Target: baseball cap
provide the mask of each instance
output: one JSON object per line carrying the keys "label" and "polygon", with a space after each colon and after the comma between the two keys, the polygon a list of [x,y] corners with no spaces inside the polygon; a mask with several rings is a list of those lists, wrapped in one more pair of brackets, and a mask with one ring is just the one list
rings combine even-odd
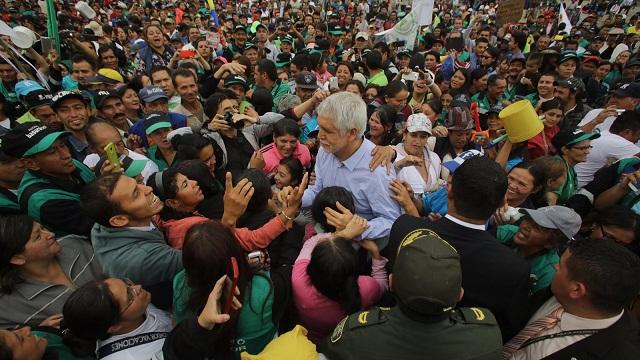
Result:
{"label": "baseball cap", "polygon": [[317,80],[315,76],[311,73],[307,71],[303,71],[297,74],[295,79],[296,87],[298,87],[302,89],[312,89],[314,90],[318,88]]}
{"label": "baseball cap", "polygon": [[172,18],[168,18],[166,19],[165,19],[164,23],[167,24],[175,24],[175,22]]}
{"label": "baseball cap", "polygon": [[38,122],[29,122],[24,124],[19,124],[7,132],[3,137],[0,146],[0,150],[6,154],[18,158],[22,158],[40,153],[49,149],[56,140],[61,137],[71,135],[67,132],[57,132]]}
{"label": "baseball cap", "polygon": [[579,59],[576,53],[572,51],[565,51],[560,54],[561,56],[557,63],[558,65],[566,61],[570,60],[574,60],[578,63]]}
{"label": "baseball cap", "polygon": [[163,99],[168,100],[168,97],[160,87],[156,86],[147,86],[140,90],[139,97],[143,102],[148,103],[153,102],[159,99]]}
{"label": "baseball cap", "polygon": [[459,298],[462,282],[462,276],[459,253],[452,246],[433,231],[422,227],[416,220],[408,216],[402,216],[393,225],[390,235],[390,241],[400,243],[393,269],[393,276],[392,289],[398,300],[400,308],[426,315],[441,315],[454,308]]}
{"label": "baseball cap", "polygon": [[96,108],[101,109],[105,101],[110,98],[115,98],[120,99],[119,95],[116,91],[112,90],[101,90],[103,91],[98,91],[94,97],[94,101]]}
{"label": "baseball cap", "polygon": [[469,109],[465,107],[453,107],[449,109],[448,117],[444,125],[447,129],[452,130],[471,130],[474,126],[474,122],[473,118]]}
{"label": "baseball cap", "polygon": [[369,40],[369,34],[366,32],[362,32],[362,31],[357,33],[355,39],[362,38],[365,40]]}
{"label": "baseball cap", "polygon": [[172,126],[169,119],[168,115],[163,113],[157,112],[151,112],[144,117],[143,124],[145,129],[145,133],[148,135],[159,129],[166,128],[171,128]]}
{"label": "baseball cap", "polygon": [[328,33],[338,36],[339,35],[343,35],[344,33],[344,32],[341,26],[337,25],[334,26],[329,28]]}
{"label": "baseball cap", "polygon": [[246,89],[244,90],[248,89],[248,84],[244,77],[235,74],[231,74],[224,79],[224,86],[226,87],[235,84],[239,84],[241,85]]}
{"label": "baseball cap", "polygon": [[240,31],[246,32],[246,27],[244,25],[240,24],[236,25],[235,25],[234,29],[234,33]]}
{"label": "baseball cap", "polygon": [[585,90],[585,88],[583,82],[578,78],[576,77],[572,77],[565,80],[558,80],[554,81],[554,85],[557,86],[564,87],[568,88],[574,92],[580,92]]}
{"label": "baseball cap", "polygon": [[52,98],[52,107],[54,110],[60,105],[62,101],[72,98],[78,99],[84,102],[85,104],[90,101],[81,92],[77,90],[72,90],[68,91],[64,90],[66,91],[61,91],[55,94]]}
{"label": "baseball cap", "polygon": [[256,44],[249,42],[245,42],[243,50],[244,51],[251,49],[251,48],[258,49],[258,46]]}
{"label": "baseball cap", "polygon": [[34,109],[41,106],[46,105],[51,105],[53,96],[49,91],[43,89],[39,89],[30,92],[23,98],[25,105],[28,109]]}
{"label": "baseball cap", "polygon": [[412,56],[412,54],[410,50],[405,48],[397,52],[397,57],[405,56],[410,57]]}
{"label": "baseball cap", "polygon": [[287,34],[288,35],[286,35],[279,41],[283,42],[287,42],[291,44],[295,43],[294,42],[294,40],[292,36]]}
{"label": "baseball cap", "polygon": [[537,224],[545,228],[559,230],[569,239],[571,239],[579,232],[582,222],[581,216],[572,209],[562,206],[549,206],[536,209],[520,209],[519,212],[528,216]]}
{"label": "baseball cap", "polygon": [[640,82],[634,82],[632,83],[628,83],[624,84],[619,87],[614,91],[613,91],[612,95],[619,98],[631,97],[636,98],[640,98]]}
{"label": "baseball cap", "polygon": [[31,80],[21,80],[23,81],[18,81],[15,85],[14,89],[17,95],[22,96],[24,96],[35,90],[40,90],[44,89],[38,82]]}
{"label": "baseball cap", "polygon": [[98,70],[95,76],[87,79],[88,84],[102,84],[100,83],[115,85],[115,84],[124,83],[124,79],[121,74],[116,71],[112,69],[102,68]]}
{"label": "baseball cap", "polygon": [[103,32],[102,27],[100,24],[95,21],[91,21],[89,24],[84,27],[84,29],[88,29],[92,30],[94,35],[100,37],[104,36]]}
{"label": "baseball cap", "polygon": [[471,149],[460,153],[457,157],[452,160],[444,162],[442,165],[446,168],[452,173],[454,173],[458,167],[464,163],[467,160],[473,157],[480,156],[484,156],[479,150]]}
{"label": "baseball cap", "polygon": [[420,132],[425,132],[431,135],[432,133],[432,126],[431,122],[427,117],[427,116],[421,113],[416,113],[418,114],[413,114],[408,117],[406,125],[406,129],[409,133]]}
{"label": "baseball cap", "polygon": [[286,66],[290,64],[292,57],[291,59],[291,54],[283,53],[279,53],[276,58],[276,63],[275,61],[276,67],[280,68]]}
{"label": "baseball cap", "polygon": [[577,129],[572,131],[562,131],[552,138],[552,143],[555,148],[559,149],[565,146],[571,147],[569,146],[576,144],[585,140],[592,140],[600,137],[600,133],[586,133],[581,130]]}
{"label": "baseball cap", "polygon": [[624,67],[625,69],[629,67],[636,66],[640,66],[640,59],[636,58],[632,59],[631,59],[626,63],[625,63]]}

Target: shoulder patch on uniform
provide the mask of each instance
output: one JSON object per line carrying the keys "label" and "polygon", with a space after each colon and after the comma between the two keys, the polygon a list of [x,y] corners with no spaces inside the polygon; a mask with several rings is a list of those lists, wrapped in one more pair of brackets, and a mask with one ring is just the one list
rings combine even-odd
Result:
{"label": "shoulder patch on uniform", "polygon": [[329,340],[333,343],[337,342],[342,336],[344,328],[346,322],[349,317],[348,316],[346,317],[340,321],[334,330]]}
{"label": "shoulder patch on uniform", "polygon": [[349,317],[348,321],[349,329],[353,329],[382,323],[387,321],[387,318],[382,309],[378,308],[373,308],[368,310],[359,312],[354,314]]}
{"label": "shoulder patch on uniform", "polygon": [[457,308],[455,312],[457,316],[462,322],[467,323],[474,324],[497,325],[497,322],[494,316],[489,309],[476,307],[466,308]]}

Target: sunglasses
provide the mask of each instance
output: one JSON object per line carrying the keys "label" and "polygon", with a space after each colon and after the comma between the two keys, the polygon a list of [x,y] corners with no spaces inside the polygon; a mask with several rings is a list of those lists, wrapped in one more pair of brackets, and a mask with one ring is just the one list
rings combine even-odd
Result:
{"label": "sunglasses", "polygon": [[135,289],[136,284],[131,281],[130,279],[126,278],[122,279],[126,286],[127,296],[127,304],[121,311],[121,313],[123,313],[132,305],[135,300],[135,298],[139,295],[140,291]]}

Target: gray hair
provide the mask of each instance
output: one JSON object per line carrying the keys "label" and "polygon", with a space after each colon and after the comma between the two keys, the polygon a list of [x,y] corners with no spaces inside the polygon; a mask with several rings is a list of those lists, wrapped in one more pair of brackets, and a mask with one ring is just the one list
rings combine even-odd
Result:
{"label": "gray hair", "polygon": [[296,95],[291,94],[287,94],[283,96],[282,96],[276,105],[276,111],[278,112],[282,112],[286,110],[288,110],[302,103],[301,99]]}
{"label": "gray hair", "polygon": [[327,117],[332,118],[336,127],[342,136],[352,129],[356,129],[358,133],[358,137],[362,137],[365,131],[367,122],[367,112],[366,105],[361,97],[349,92],[343,91],[331,95],[321,102],[318,108],[318,114]]}

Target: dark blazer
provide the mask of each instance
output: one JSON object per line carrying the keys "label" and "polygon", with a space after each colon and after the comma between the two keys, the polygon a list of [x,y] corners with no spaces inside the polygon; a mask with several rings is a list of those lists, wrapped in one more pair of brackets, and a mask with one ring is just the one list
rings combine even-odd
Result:
{"label": "dark blazer", "polygon": [[505,341],[511,338],[525,325],[528,318],[529,265],[524,259],[496,240],[489,232],[465,227],[446,218],[442,218],[434,222],[421,218],[417,218],[407,215],[402,215],[394,224],[391,229],[389,246],[385,256],[389,258],[388,268],[392,269],[398,247],[402,239],[395,233],[408,227],[415,228],[427,228],[433,230],[456,249],[460,256],[462,272],[462,286],[464,290],[464,296],[458,306],[467,307],[485,307],[491,310],[496,317]]}

